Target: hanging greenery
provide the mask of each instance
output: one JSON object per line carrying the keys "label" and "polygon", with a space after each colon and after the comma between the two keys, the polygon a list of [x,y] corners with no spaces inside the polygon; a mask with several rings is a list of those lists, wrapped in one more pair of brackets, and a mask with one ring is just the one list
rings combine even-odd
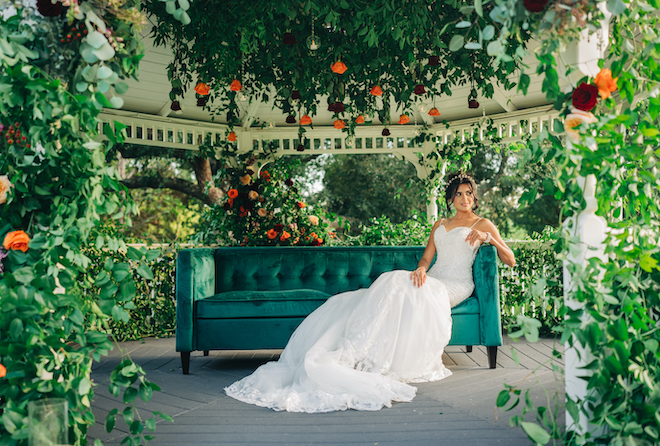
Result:
{"label": "hanging greenery", "polygon": [[[165,14],[166,3],[156,0],[148,0],[145,6],[157,21],[154,30],[156,44],[171,45],[175,56],[167,70],[172,83],[171,100],[176,101],[200,81],[212,88],[206,106],[224,115],[231,126],[238,120],[236,101],[241,94],[264,103],[274,98],[276,107],[295,121],[304,115],[314,116],[321,107],[334,112],[336,127],[348,132],[358,123],[378,118],[388,124],[390,116],[406,115],[414,103],[423,99],[452,94],[452,88],[458,85],[468,85],[486,97],[492,97],[496,81],[506,89],[514,87],[509,76],[518,68],[512,56],[522,52],[531,34],[523,30],[504,38],[508,60],[496,63],[487,53],[486,44],[495,37],[497,24],[488,14],[494,5],[485,3],[480,9],[460,1],[441,2],[418,0],[400,5],[390,2],[367,3],[343,0],[297,2],[274,0],[261,1],[258,8],[246,8],[244,2],[226,1],[209,3],[193,2],[186,11],[191,23],[182,28],[175,17]],[[396,111],[388,109],[390,97],[395,102]],[[317,46],[310,46],[309,41],[313,34]],[[327,103],[319,103],[327,96]]]}

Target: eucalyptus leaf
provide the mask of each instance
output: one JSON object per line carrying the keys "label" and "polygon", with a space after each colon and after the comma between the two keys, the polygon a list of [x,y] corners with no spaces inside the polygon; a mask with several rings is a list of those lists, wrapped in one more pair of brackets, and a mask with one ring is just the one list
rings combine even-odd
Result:
{"label": "eucalyptus leaf", "polygon": [[472,22],[466,21],[461,21],[456,24],[455,27],[461,29],[470,27],[472,24]]}
{"label": "eucalyptus leaf", "polygon": [[112,46],[108,43],[106,41],[106,44],[102,45],[100,48],[93,50],[93,54],[100,60],[102,60],[106,61],[112,59],[115,55],[115,51]]}
{"label": "eucalyptus leaf", "polygon": [[456,34],[458,35],[454,35],[450,41],[449,47],[450,51],[455,52],[462,48],[464,44],[464,38],[462,35]]}
{"label": "eucalyptus leaf", "polygon": [[123,82],[119,82],[114,85],[115,92],[119,95],[123,95],[124,94],[128,91],[129,87],[127,83],[122,81]]}
{"label": "eucalyptus leaf", "polygon": [[494,36],[495,32],[495,28],[491,25],[487,25],[482,31],[483,39],[486,40],[491,40]]}
{"label": "eucalyptus leaf", "polygon": [[166,12],[171,15],[173,15],[177,9],[176,0],[165,0]]}
{"label": "eucalyptus leaf", "polygon": [[476,42],[469,42],[464,45],[465,50],[466,49],[471,50],[477,50],[482,49],[482,45],[480,43]]}
{"label": "eucalyptus leaf", "polygon": [[624,12],[627,8],[627,5],[621,0],[607,0],[606,5],[607,9],[612,15],[617,16]]}
{"label": "eucalyptus leaf", "polygon": [[108,40],[104,35],[97,31],[91,31],[83,41],[90,46],[95,49],[101,48],[103,45],[108,44]]}
{"label": "eucalyptus leaf", "polygon": [[114,96],[109,99],[112,108],[118,109],[124,106],[124,99],[118,96]]}

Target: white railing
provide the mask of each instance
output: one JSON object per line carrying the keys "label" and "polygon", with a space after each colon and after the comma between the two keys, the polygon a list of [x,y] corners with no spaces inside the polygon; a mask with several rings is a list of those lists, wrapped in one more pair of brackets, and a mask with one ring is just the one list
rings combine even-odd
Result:
{"label": "white railing", "polygon": [[[409,125],[401,126],[395,124],[387,127],[391,133],[388,137],[382,136],[383,125],[358,126],[354,137],[346,138],[342,132],[331,127],[305,128],[305,152],[295,150],[299,144],[297,127],[265,128],[247,128],[237,127],[233,130],[238,136],[239,152],[245,152],[254,149],[275,148],[278,153],[294,155],[315,152],[354,154],[381,153],[397,153],[402,155],[419,152],[430,153],[435,147],[436,143],[413,144],[414,138],[423,128]],[[104,110],[100,116],[99,130],[104,125],[114,126],[115,121],[126,125],[126,143],[181,149],[195,150],[208,138],[215,142],[226,139],[227,125],[113,110]],[[558,112],[550,107],[541,107],[490,116],[503,143],[520,141],[525,135],[534,134],[545,128],[552,131],[554,119],[558,117]],[[437,144],[447,144],[455,137],[467,138],[476,128],[482,141],[486,139],[484,117],[451,122],[447,124],[437,123],[429,126],[428,131],[436,135]],[[101,139],[106,138],[100,130]]]}

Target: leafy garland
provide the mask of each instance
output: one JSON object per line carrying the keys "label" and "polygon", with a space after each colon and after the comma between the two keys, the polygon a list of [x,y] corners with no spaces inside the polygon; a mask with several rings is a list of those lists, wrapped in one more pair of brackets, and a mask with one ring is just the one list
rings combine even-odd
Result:
{"label": "leafy garland", "polygon": [[[70,434],[76,445],[85,444],[87,430],[95,421],[89,405],[95,391],[90,378],[92,363],[114,347],[108,335],[108,319],[126,320],[137,288],[124,263],[107,260],[97,277],[86,274],[91,264],[85,249],[91,242],[98,249],[114,251],[127,248],[120,239],[99,234],[91,241],[91,236],[102,215],[128,218],[134,207],[118,193],[122,189],[114,169],[105,164],[106,152],[115,142],[121,142],[121,133],[106,132],[110,142],[106,147],[95,141],[100,108],[121,106],[122,100],[116,95],[126,91],[126,84],[119,80],[136,74],[143,49],[137,33],[145,18],[135,1],[88,2],[39,0],[35,2],[4,2],[0,22],[0,223],[0,293],[3,312],[0,316],[0,434],[1,444],[24,444],[28,436],[28,402],[44,398],[61,397],[68,401]],[[158,387],[147,380],[143,370],[125,355],[110,379],[110,393],[123,399],[122,415],[129,427],[128,444],[138,444],[150,437],[143,432],[155,429],[156,417],[171,418],[155,411],[153,418],[142,419],[136,408],[138,398],[147,402]],[[141,277],[152,278],[152,272],[146,263],[154,254],[134,249],[126,251]],[[119,409],[112,409],[106,420],[106,429],[112,431]],[[86,294],[83,289],[99,286],[100,294]]]}

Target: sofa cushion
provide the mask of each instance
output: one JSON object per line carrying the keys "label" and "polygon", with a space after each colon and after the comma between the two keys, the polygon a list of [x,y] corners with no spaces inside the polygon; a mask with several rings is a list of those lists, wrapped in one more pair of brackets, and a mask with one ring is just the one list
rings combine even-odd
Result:
{"label": "sofa cushion", "polygon": [[480,309],[478,300],[473,296],[466,299],[462,302],[452,309],[452,315],[467,314],[480,314]]}
{"label": "sofa cushion", "polygon": [[324,292],[310,289],[298,289],[294,290],[266,291],[231,291],[220,293],[196,301],[196,313],[198,318],[212,319],[239,318],[246,318],[291,317],[306,316],[326,301],[330,295]]}

